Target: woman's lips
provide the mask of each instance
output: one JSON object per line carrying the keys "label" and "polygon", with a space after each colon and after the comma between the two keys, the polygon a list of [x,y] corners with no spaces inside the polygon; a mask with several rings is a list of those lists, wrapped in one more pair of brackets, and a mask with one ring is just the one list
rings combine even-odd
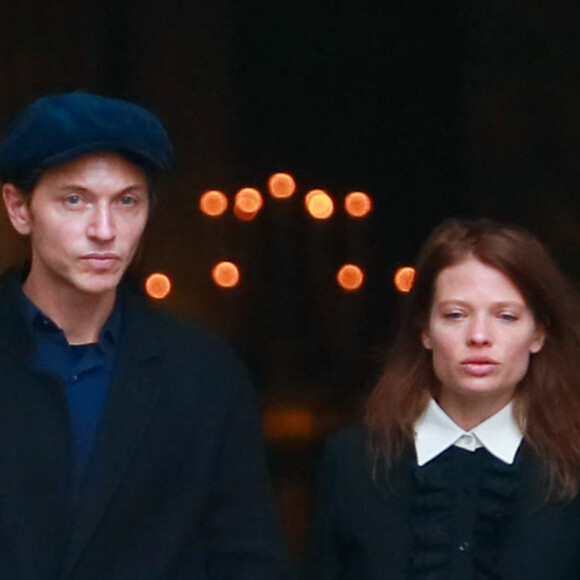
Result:
{"label": "woman's lips", "polygon": [[485,376],[493,372],[499,363],[492,359],[485,357],[480,358],[469,358],[462,361],[461,365],[467,374],[478,377]]}

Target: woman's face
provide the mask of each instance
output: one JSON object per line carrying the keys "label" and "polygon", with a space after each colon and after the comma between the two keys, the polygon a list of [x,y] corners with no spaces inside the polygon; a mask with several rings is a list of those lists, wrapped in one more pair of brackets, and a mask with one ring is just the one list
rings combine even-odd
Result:
{"label": "woman's face", "polygon": [[544,342],[544,331],[535,321],[532,313],[519,290],[502,272],[472,257],[465,261],[441,270],[435,282],[434,295],[427,326],[422,334],[423,345],[432,352],[433,369],[441,384],[440,403],[443,407],[446,400],[463,400],[486,397],[500,408],[512,399],[517,385],[527,372],[530,354],[539,352]]}

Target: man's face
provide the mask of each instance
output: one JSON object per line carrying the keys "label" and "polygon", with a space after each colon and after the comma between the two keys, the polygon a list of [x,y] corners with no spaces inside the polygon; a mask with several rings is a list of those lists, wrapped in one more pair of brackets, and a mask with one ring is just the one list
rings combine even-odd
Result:
{"label": "man's face", "polygon": [[4,197],[11,222],[19,233],[31,236],[32,260],[29,280],[38,288],[45,288],[49,291],[76,292],[95,295],[113,292],[134,256],[148,218],[148,186],[143,172],[135,165],[117,154],[89,154],[47,171],[41,178],[30,197],[25,199],[18,190],[9,184],[4,187]]}

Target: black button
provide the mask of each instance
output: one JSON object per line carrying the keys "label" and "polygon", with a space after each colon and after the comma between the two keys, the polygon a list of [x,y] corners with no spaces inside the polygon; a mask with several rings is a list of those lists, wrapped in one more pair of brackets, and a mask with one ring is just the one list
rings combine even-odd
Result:
{"label": "black button", "polygon": [[469,550],[470,548],[470,544],[468,541],[464,541],[458,545],[458,550],[461,552],[465,552]]}

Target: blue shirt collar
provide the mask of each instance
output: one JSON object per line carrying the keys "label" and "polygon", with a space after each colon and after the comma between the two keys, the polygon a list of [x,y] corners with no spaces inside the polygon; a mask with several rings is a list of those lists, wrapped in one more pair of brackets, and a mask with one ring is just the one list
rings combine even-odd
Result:
{"label": "blue shirt collar", "polygon": [[[28,298],[21,288],[20,294],[22,299],[23,311],[27,325],[32,334],[36,336],[40,335],[45,337],[52,336],[64,336],[63,331]],[[104,346],[109,345],[114,346],[118,344],[121,331],[122,311],[122,301],[118,292],[113,309],[111,313],[100,332],[98,343]]]}

